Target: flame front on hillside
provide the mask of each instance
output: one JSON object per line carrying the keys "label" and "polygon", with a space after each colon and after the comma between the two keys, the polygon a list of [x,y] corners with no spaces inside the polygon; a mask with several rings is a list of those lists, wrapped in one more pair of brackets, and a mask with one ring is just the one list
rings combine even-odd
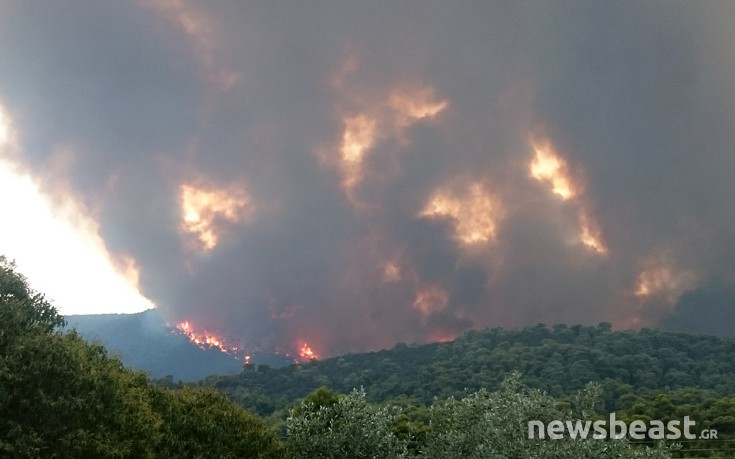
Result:
{"label": "flame front on hillside", "polygon": [[184,321],[177,324],[176,327],[179,331],[189,338],[189,340],[201,348],[206,350],[207,349],[217,348],[226,354],[237,355],[238,351],[240,350],[238,346],[231,345],[225,342],[226,341],[205,330],[202,332],[195,331],[192,325],[189,321]]}
{"label": "flame front on hillside", "polygon": [[308,361],[314,359],[318,359],[318,356],[311,348],[306,342],[304,342],[300,350],[299,355],[300,359]]}
{"label": "flame front on hillside", "polygon": [[[242,360],[244,365],[252,364],[255,356],[261,352],[253,349],[248,349],[239,342],[235,344],[236,340],[225,339],[207,330],[199,331],[190,321],[186,320],[175,325],[176,329],[193,343],[203,350],[217,349],[224,353]],[[286,357],[294,363],[303,363],[320,358],[316,352],[304,341],[300,347],[290,351],[279,349],[271,350],[270,354]]]}

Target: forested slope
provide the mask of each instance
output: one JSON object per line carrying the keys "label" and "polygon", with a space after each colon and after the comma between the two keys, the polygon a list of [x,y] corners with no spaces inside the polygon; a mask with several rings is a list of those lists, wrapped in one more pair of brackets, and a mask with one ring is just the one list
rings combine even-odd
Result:
{"label": "forested slope", "polygon": [[362,386],[374,402],[406,397],[428,404],[436,397],[444,397],[485,388],[495,389],[508,373],[518,370],[530,387],[539,388],[554,396],[570,395],[592,380],[604,386],[606,407],[612,410],[621,395],[646,389],[655,390],[695,387],[723,395],[735,394],[735,339],[674,333],[651,330],[613,332],[607,323],[596,326],[534,326],[515,331],[498,329],[470,332],[452,342],[412,346],[400,344],[388,350],[362,354],[355,354],[276,369],[265,366],[250,367],[238,375],[209,377],[203,383],[225,392],[232,398],[265,414],[287,401],[292,401],[323,385],[343,393]]}

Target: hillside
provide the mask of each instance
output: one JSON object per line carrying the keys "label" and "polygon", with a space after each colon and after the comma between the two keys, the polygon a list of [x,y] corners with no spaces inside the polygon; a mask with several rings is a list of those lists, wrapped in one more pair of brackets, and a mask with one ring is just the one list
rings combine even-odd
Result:
{"label": "hillside", "polygon": [[369,398],[377,402],[406,397],[427,405],[436,397],[454,396],[483,388],[494,389],[510,372],[520,371],[528,385],[546,391],[553,396],[568,396],[593,380],[603,384],[606,409],[612,410],[622,395],[648,390],[669,390],[692,387],[725,396],[735,394],[735,339],[651,330],[612,332],[608,323],[595,326],[558,326],[551,328],[541,325],[514,331],[498,329],[470,332],[452,342],[413,346],[399,344],[388,350],[350,355],[281,368],[272,368],[264,365],[252,366],[237,375],[208,377],[203,383],[225,392],[233,399],[263,414],[268,414],[322,386],[344,393],[363,386]]}
{"label": "hillside", "polygon": [[[166,323],[157,310],[153,309],[141,313],[133,314],[114,314],[72,315],[65,317],[68,322],[67,329],[74,329],[88,341],[98,341],[118,357],[129,367],[147,372],[152,378],[162,378],[170,376],[176,381],[197,381],[214,374],[221,375],[236,374],[242,371],[242,357],[226,354],[216,347],[203,348],[192,343],[188,338]],[[276,367],[286,366],[293,361],[286,356],[257,353],[252,356],[252,362],[266,364]]]}
{"label": "hillside", "polygon": [[151,310],[136,314],[71,315],[66,317],[69,329],[73,328],[88,341],[99,341],[112,353],[118,355],[126,365],[137,370],[146,371],[151,377],[160,378],[170,375],[176,380],[195,381],[212,374],[233,374],[242,370],[241,361],[216,349],[205,350],[198,347],[185,337],[166,325],[164,321],[156,310]]}

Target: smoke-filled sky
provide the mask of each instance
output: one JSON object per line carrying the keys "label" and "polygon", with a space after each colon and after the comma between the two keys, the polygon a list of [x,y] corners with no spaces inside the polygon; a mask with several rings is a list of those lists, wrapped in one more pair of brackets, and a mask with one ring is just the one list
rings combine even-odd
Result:
{"label": "smoke-filled sky", "polygon": [[[135,286],[173,323],[188,319],[193,326],[244,341],[249,348],[294,350],[305,340],[322,355],[451,338],[471,328],[610,321],[617,328],[657,326],[732,334],[735,329],[735,40],[734,2],[592,2],[588,1],[502,2],[467,1],[271,2],[156,0],[113,2],[65,1],[5,1],[0,7],[0,96],[4,163],[9,175],[30,177],[60,219],[107,262],[111,276]],[[40,240],[53,241],[57,232],[51,224],[43,231],[3,232],[5,247],[29,246],[28,258],[43,256],[70,290],[85,289],[97,298],[98,312],[112,312],[121,296],[101,281],[80,282],[92,264],[62,243],[33,246]],[[31,219],[6,209],[2,224],[22,228]],[[21,192],[4,191],[4,207],[23,198]]]}

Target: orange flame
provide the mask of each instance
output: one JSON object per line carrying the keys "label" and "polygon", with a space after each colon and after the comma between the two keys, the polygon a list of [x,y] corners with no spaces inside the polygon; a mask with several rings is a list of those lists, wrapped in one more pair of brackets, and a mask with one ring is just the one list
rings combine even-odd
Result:
{"label": "orange flame", "polygon": [[299,356],[303,361],[307,361],[314,360],[318,359],[318,356],[305,341],[299,351]]}
{"label": "orange flame", "polygon": [[223,352],[229,354],[236,354],[239,349],[238,347],[227,343],[222,339],[207,331],[199,332],[195,331],[193,327],[189,321],[184,321],[176,325],[176,328],[188,338],[192,342],[202,349],[208,349],[217,348]]}
{"label": "orange flame", "polygon": [[[190,321],[186,320],[175,325],[176,329],[198,347],[205,350],[217,349],[224,353],[242,360],[243,365],[251,365],[256,354],[262,351],[255,348],[248,348],[242,345],[233,343],[234,340],[225,339],[207,330],[198,331]],[[300,347],[293,351],[276,348],[270,351],[271,353],[289,358],[295,363],[305,363],[319,358],[318,354],[304,341]]]}

